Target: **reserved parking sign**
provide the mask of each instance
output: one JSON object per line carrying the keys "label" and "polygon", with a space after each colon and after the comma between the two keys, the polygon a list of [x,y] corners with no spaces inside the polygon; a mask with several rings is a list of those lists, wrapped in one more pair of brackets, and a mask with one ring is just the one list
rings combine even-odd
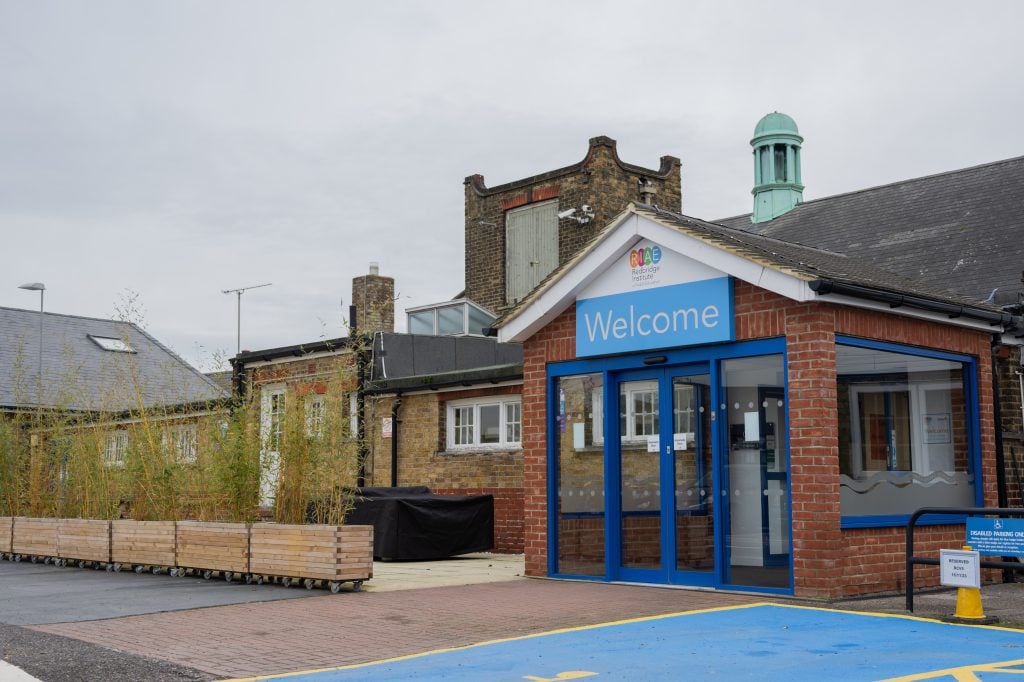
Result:
{"label": "reserved parking sign", "polygon": [[940,581],[942,585],[954,587],[980,588],[981,584],[980,577],[980,557],[979,552],[970,550],[958,550],[940,549]]}

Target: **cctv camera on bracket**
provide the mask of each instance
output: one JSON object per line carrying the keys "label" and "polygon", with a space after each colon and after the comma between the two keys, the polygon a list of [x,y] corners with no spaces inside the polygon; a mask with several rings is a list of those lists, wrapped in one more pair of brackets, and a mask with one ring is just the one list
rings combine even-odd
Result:
{"label": "cctv camera on bracket", "polygon": [[571,208],[566,210],[560,211],[557,215],[559,219],[564,219],[568,218],[572,216],[576,213],[576,208]]}

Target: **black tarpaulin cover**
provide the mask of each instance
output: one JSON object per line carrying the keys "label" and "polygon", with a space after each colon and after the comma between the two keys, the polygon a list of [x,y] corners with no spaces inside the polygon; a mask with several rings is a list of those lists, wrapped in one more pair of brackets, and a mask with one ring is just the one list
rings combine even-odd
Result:
{"label": "black tarpaulin cover", "polygon": [[426,486],[388,488],[362,488],[357,490],[353,508],[346,517],[346,523],[372,525],[374,529],[374,559],[420,560],[444,558],[466,553],[490,550],[493,546],[494,522],[493,495],[445,496],[431,494]]}

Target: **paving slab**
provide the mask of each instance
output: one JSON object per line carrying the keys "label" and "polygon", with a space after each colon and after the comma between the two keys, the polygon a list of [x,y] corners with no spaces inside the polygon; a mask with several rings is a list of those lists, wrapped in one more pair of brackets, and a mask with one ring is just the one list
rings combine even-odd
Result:
{"label": "paving slab", "polygon": [[441,560],[408,562],[390,561],[378,561],[374,563],[374,578],[363,585],[363,589],[372,592],[378,592],[499,582],[522,578],[524,571],[524,555],[473,553]]}
{"label": "paving slab", "polygon": [[328,595],[306,599],[244,604],[86,622],[36,626],[35,630],[91,642],[120,651],[156,659],[220,676],[239,677],[367,662],[443,648],[465,646],[485,641],[628,618],[765,601],[755,596],[598,583],[525,579],[449,587]]}

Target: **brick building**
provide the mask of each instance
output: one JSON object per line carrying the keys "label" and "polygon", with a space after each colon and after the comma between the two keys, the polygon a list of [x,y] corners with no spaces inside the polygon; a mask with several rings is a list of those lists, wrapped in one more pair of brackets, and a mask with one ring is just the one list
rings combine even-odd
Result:
{"label": "brick building", "polygon": [[[494,318],[463,299],[417,308],[410,312],[410,326],[427,334],[394,333],[394,282],[371,263],[370,273],[353,279],[351,324],[357,332],[349,336],[277,348],[241,352],[232,362],[236,389],[259,401],[264,444],[271,444],[288,411],[300,409],[308,421],[335,405],[342,410],[341,418],[328,421],[344,431],[344,442],[360,465],[346,485],[375,487],[426,486],[439,495],[493,495],[495,503],[495,551],[522,552],[522,462],[519,387],[522,377],[521,348],[468,332],[469,325],[488,326]],[[273,505],[276,493],[278,452],[265,445],[261,493],[263,505]]]}
{"label": "brick building", "polygon": [[587,154],[579,163],[491,188],[486,187],[483,175],[470,175],[465,181],[465,297],[490,310],[500,314],[527,294],[555,268],[569,259],[631,201],[643,201],[677,211],[681,210],[680,160],[673,156],[663,156],[657,171],[622,162],[618,157],[615,140],[600,135],[590,139]]}
{"label": "brick building", "polygon": [[[827,599],[903,588],[903,539],[908,518],[919,507],[997,506],[1021,495],[1012,470],[1019,466],[1020,403],[1020,240],[1013,235],[1024,187],[1024,160],[1019,159],[811,202],[803,202],[799,135],[791,118],[775,113],[760,121],[754,135],[754,213],[710,223],[650,205],[632,205],[496,322],[500,341],[523,343],[524,539],[528,574],[753,590]],[[919,553],[964,542],[962,517],[932,517],[918,532]],[[938,573],[921,568],[919,581],[935,584]]]}

